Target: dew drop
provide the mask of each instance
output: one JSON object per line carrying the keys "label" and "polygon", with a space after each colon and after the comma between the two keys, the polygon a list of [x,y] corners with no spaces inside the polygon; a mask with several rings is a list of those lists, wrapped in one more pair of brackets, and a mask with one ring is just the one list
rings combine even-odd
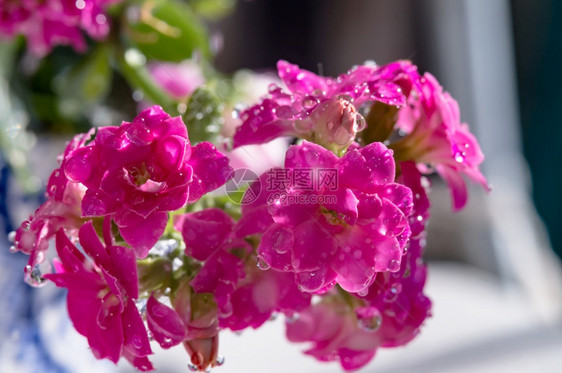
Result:
{"label": "dew drop", "polygon": [[102,14],[98,14],[95,19],[97,23],[101,25],[105,24],[107,20],[106,21],[106,17]]}
{"label": "dew drop", "polygon": [[394,259],[392,259],[389,263],[388,267],[389,271],[393,272],[397,271],[400,267],[400,264],[398,260]]}
{"label": "dew drop", "polygon": [[30,227],[31,227],[31,223],[29,221],[25,221],[23,222],[21,227],[23,231],[29,231]]}
{"label": "dew drop", "polygon": [[140,349],[143,345],[142,341],[140,336],[136,335],[132,338],[132,343],[135,348]]}
{"label": "dew drop", "polygon": [[198,367],[191,363],[188,363],[188,369],[192,372],[196,372],[198,371]]}
{"label": "dew drop", "polygon": [[7,236],[8,242],[13,243],[15,243],[16,232],[15,231],[11,231]]}
{"label": "dew drop", "polygon": [[28,264],[25,268],[25,272],[24,281],[29,285],[33,287],[40,287],[45,285],[46,281],[42,276],[42,274],[38,266],[32,267]]}
{"label": "dew drop", "polygon": [[379,312],[377,314],[367,318],[359,318],[358,323],[358,325],[362,330],[373,333],[380,329],[380,327],[382,323],[382,317]]}
{"label": "dew drop", "polygon": [[336,99],[339,100],[351,102],[353,102],[353,97],[347,94],[340,94],[336,96]]}
{"label": "dew drop", "polygon": [[305,97],[302,104],[304,109],[309,110],[313,109],[318,103],[318,99],[316,97],[312,96],[309,96]]}
{"label": "dew drop", "polygon": [[366,120],[365,119],[362,115],[358,113],[356,116],[356,132],[360,132],[364,130],[367,126]]}
{"label": "dew drop", "polygon": [[221,355],[218,355],[216,361],[216,366],[222,366],[225,362],[225,357]]}
{"label": "dew drop", "polygon": [[17,248],[13,245],[9,248],[10,253],[14,253],[17,252]]}
{"label": "dew drop", "polygon": [[262,257],[258,257],[257,262],[257,267],[261,270],[268,270],[270,267],[269,263],[266,262]]}
{"label": "dew drop", "polygon": [[277,107],[276,112],[277,116],[281,119],[291,119],[296,113],[295,109],[292,107],[288,105],[285,106]]}

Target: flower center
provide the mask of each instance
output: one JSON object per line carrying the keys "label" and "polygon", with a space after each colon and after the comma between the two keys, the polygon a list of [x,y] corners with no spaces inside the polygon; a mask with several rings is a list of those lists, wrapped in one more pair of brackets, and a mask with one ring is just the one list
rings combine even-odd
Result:
{"label": "flower center", "polygon": [[143,185],[149,180],[151,175],[150,174],[146,167],[146,163],[142,163],[142,165],[138,166],[134,166],[127,169],[128,174],[132,177],[134,183],[139,187]]}

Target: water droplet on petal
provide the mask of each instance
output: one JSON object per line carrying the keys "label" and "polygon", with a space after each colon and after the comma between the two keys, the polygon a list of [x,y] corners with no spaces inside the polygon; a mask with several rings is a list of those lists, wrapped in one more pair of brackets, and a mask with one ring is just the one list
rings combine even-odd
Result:
{"label": "water droplet on petal", "polygon": [[42,276],[42,274],[38,266],[32,267],[28,264],[25,268],[25,272],[24,281],[29,285],[33,287],[40,287],[45,285],[46,281]]}
{"label": "water droplet on petal", "polygon": [[365,331],[373,333],[379,330],[381,326],[383,320],[379,310],[373,307],[364,307],[356,309],[356,313],[358,320],[358,324],[359,328]]}
{"label": "water droplet on petal", "polygon": [[30,227],[31,227],[31,223],[29,221],[25,221],[23,222],[21,227],[23,231],[29,231]]}
{"label": "water droplet on petal", "polygon": [[140,349],[143,345],[141,337],[139,335],[135,335],[132,339],[132,343],[135,348]]}
{"label": "water droplet on petal", "polygon": [[221,355],[218,355],[216,361],[216,366],[222,366],[225,362],[225,357]]}
{"label": "water droplet on petal", "polygon": [[303,101],[302,104],[304,109],[306,110],[310,110],[314,108],[317,105],[319,101],[316,97],[312,96],[306,96]]}
{"label": "water droplet on petal", "polygon": [[262,257],[258,257],[257,262],[257,267],[261,270],[268,270],[270,267],[269,263],[266,262]]}
{"label": "water droplet on petal", "polygon": [[8,242],[13,243],[15,243],[16,232],[15,231],[11,231],[7,236]]}
{"label": "water droplet on petal", "polygon": [[196,372],[198,371],[198,367],[191,363],[188,363],[188,369],[192,372]]}
{"label": "water droplet on petal", "polygon": [[353,97],[347,94],[340,94],[336,96],[336,99],[339,100],[351,102],[353,102]]}
{"label": "water droplet on petal", "polygon": [[390,272],[394,272],[398,270],[400,267],[400,262],[397,260],[395,259],[393,259],[389,262],[388,269]]}
{"label": "water droplet on petal", "polygon": [[358,113],[356,116],[356,132],[360,132],[366,128],[367,126],[366,120],[365,119],[362,115]]}

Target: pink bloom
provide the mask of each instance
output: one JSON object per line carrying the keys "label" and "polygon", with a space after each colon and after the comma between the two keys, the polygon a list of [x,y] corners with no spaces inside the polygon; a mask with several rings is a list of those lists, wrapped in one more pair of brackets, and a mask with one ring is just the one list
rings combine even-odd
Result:
{"label": "pink bloom", "polygon": [[246,278],[239,285],[231,296],[232,310],[231,314],[220,318],[220,327],[227,328],[235,331],[242,330],[248,327],[257,328],[271,318],[273,312],[282,312],[291,315],[307,307],[310,303],[311,295],[300,291],[294,281],[294,276],[290,273],[285,273],[274,270],[262,270],[256,267],[255,259],[249,261],[246,267]]}
{"label": "pink bloom", "polygon": [[376,350],[381,347],[396,347],[406,344],[418,334],[420,326],[429,315],[431,301],[422,293],[425,280],[426,268],[420,261],[419,240],[412,240],[400,271],[395,273],[378,273],[376,282],[372,284],[366,297],[362,298],[354,298],[353,302],[358,306],[354,309],[336,294],[328,295],[329,300],[311,306],[300,313],[297,320],[286,324],[288,339],[293,342],[312,342],[311,347],[304,352],[321,361],[339,361],[343,368],[349,371],[359,369],[368,363],[375,355]]}
{"label": "pink bloom", "polygon": [[148,69],[153,79],[169,94],[177,100],[183,101],[196,89],[205,83],[205,78],[199,66],[192,61],[186,60],[179,63],[158,62],[160,61],[148,63]]}
{"label": "pink bloom", "polygon": [[70,235],[76,237],[78,229],[82,224],[80,204],[84,194],[85,188],[78,183],[69,181],[62,170],[65,164],[65,157],[71,152],[78,148],[83,147],[93,134],[93,129],[87,133],[77,135],[70,141],[65,150],[59,157],[61,167],[53,171],[48,181],[46,194],[47,198],[46,202],[38,208],[28,221],[23,222],[21,226],[16,232],[15,247],[19,250],[30,256],[26,273],[37,264],[43,262],[45,252],[49,246],[49,241],[60,228],[65,228]]}
{"label": "pink bloom", "polygon": [[353,314],[346,304],[338,302],[322,303],[311,306],[299,314],[298,318],[295,322],[287,323],[287,338],[292,342],[312,342],[312,347],[306,350],[305,353],[314,357],[320,361],[339,361],[343,368],[348,371],[356,370],[365,365],[374,357],[376,349],[380,344],[380,338],[375,334],[359,328]]}
{"label": "pink bloom", "polygon": [[204,263],[190,284],[196,293],[212,293],[219,309],[219,315],[230,315],[232,311],[232,306],[230,302],[230,298],[238,283],[244,276],[244,264],[241,257],[250,252],[251,248],[246,241],[233,236],[234,220],[221,209],[211,208],[196,212],[176,216],[174,220],[174,227],[181,232],[186,246],[186,254]]}
{"label": "pink bloom", "polygon": [[408,245],[399,270],[395,273],[383,272],[377,273],[375,280],[363,295],[349,297],[344,300],[339,292],[326,293],[324,300],[317,304],[312,305],[300,313],[298,319],[287,324],[287,338],[293,342],[312,342],[311,347],[304,352],[322,361],[339,361],[343,368],[348,371],[358,369],[367,364],[374,356],[379,347],[396,347],[406,344],[418,334],[420,326],[430,314],[431,302],[423,293],[426,276],[426,268],[421,259],[424,235],[424,225],[429,213],[429,206],[422,179],[413,162],[401,164],[402,174],[401,180],[415,193],[413,212],[409,220],[419,222],[411,227],[416,238],[412,238]]}
{"label": "pink bloom", "polygon": [[[237,237],[233,233],[234,221],[223,210],[212,208],[197,212],[175,216],[174,227],[181,232],[186,246],[186,254],[202,262],[202,267],[190,283],[195,295],[208,293],[212,294],[217,307],[214,314],[220,322],[221,327],[228,327],[234,330],[240,330],[250,326],[256,328],[268,320],[272,313],[276,311],[292,312],[303,308],[310,302],[310,295],[301,293],[296,285],[292,274],[273,271],[260,271],[255,264],[255,257],[250,255],[252,248],[246,241]],[[193,329],[192,324],[188,329]]]}
{"label": "pink bloom", "polygon": [[460,116],[458,104],[448,93],[444,91],[435,78],[427,72],[423,77],[412,75],[414,88],[408,99],[408,104],[400,110],[397,126],[409,135],[390,146],[396,150],[398,158],[405,160],[410,160],[431,165],[447,182],[451,191],[453,206],[454,210],[461,210],[467,202],[467,189],[462,176],[463,174],[489,191],[485,177],[481,173],[478,166],[483,162],[484,156],[475,137],[469,131],[468,125],[460,122]]}
{"label": "pink bloom", "polygon": [[160,302],[152,294],[147,301],[146,310],[147,325],[155,340],[164,348],[169,348],[182,342],[183,342],[186,337],[186,328],[182,320],[174,309]]}
{"label": "pink bloom", "polygon": [[134,301],[138,298],[138,284],[135,252],[131,249],[114,245],[110,232],[112,223],[107,217],[104,222],[104,245],[100,241],[90,221],[80,228],[79,237],[87,258],[71,243],[62,230],[56,233],[56,246],[60,262],[56,262],[56,273],[44,276],[60,287],[66,287],[68,291],[68,309],[70,317],[77,331],[87,337],[90,346],[97,359],[106,358],[116,363],[122,355],[141,371],[153,370],[152,366],[147,357],[151,352],[147,332]]}
{"label": "pink bloom", "polygon": [[[407,218],[412,210],[412,195],[410,189],[402,185],[394,183],[395,167],[391,152],[382,143],[373,143],[364,148],[350,150],[340,159],[325,148],[305,141],[302,145],[290,147],[286,155],[285,169],[295,176],[307,172],[317,179],[313,191],[294,185],[289,185],[277,190],[271,189],[241,212],[250,214],[250,220],[255,220],[254,227],[258,226],[260,216],[267,223],[273,222],[264,233],[258,248],[258,255],[273,268],[282,271],[294,272],[296,280],[302,290],[309,292],[324,292],[336,283],[349,292],[362,292],[371,285],[377,272],[396,272],[399,268],[403,251],[410,233]],[[332,184],[320,184],[320,172],[332,171]],[[243,216],[240,221],[243,228],[248,219]],[[270,217],[265,216],[265,211],[269,211]],[[249,229],[244,233],[254,233]]]}
{"label": "pink bloom", "polygon": [[159,107],[155,106],[140,113],[132,123],[125,122],[119,127],[104,127],[99,129],[95,138],[89,145],[75,150],[67,155],[64,170],[66,176],[72,181],[79,182],[87,187],[82,203],[82,215],[86,217],[104,216],[109,215],[114,219],[124,240],[135,248],[138,257],[145,257],[148,251],[162,235],[168,220],[167,212],[181,208],[188,202],[194,202],[204,194],[222,185],[228,177],[231,171],[227,159],[209,143],[203,142],[194,147],[190,146],[185,125],[180,117],[172,118]]}
{"label": "pink bloom", "polygon": [[27,38],[29,50],[37,56],[41,57],[48,53],[55,45],[71,45],[76,51],[83,52],[86,48],[86,42],[82,34],[83,30],[91,37],[98,40],[106,37],[109,32],[109,20],[104,11],[104,7],[120,0],[82,0],[78,1],[58,0],[23,0],[19,1],[5,0],[0,3],[0,33],[10,37],[16,34],[23,34]]}
{"label": "pink bloom", "polygon": [[[359,66],[336,78],[322,77],[284,61],[279,61],[277,65],[279,74],[286,87],[287,91],[272,84],[269,94],[264,97],[260,103],[249,108],[240,114],[243,124],[238,128],[234,137],[234,146],[264,143],[282,136],[295,136],[313,140],[319,135],[324,138],[329,130],[334,132],[330,136],[336,135],[333,140],[343,141],[343,132],[349,133],[345,136],[352,138],[364,128],[364,119],[355,110],[363,105],[377,101],[392,105],[402,105],[405,101],[405,97],[400,86],[395,83],[406,73],[409,66],[406,62],[398,62],[382,67],[371,65]],[[338,110],[344,115],[340,120],[341,114],[335,115]],[[331,100],[332,104],[325,104]],[[318,118],[322,118],[318,124]]]}

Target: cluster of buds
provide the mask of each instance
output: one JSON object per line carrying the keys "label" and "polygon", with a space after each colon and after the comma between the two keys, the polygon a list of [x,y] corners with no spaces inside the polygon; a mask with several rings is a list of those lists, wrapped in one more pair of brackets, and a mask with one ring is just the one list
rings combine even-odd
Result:
{"label": "cluster of buds", "polygon": [[[370,362],[378,348],[404,345],[418,334],[420,326],[430,314],[431,302],[423,293],[427,269],[422,259],[430,208],[427,173],[437,171],[449,185],[455,211],[465,206],[467,195],[463,174],[489,189],[478,168],[483,159],[478,143],[460,119],[457,105],[430,74],[420,75],[413,64],[404,60],[383,66],[365,63],[336,78],[321,77],[281,60],[277,65],[282,83],[270,85],[268,93],[256,104],[237,114],[238,126],[232,140],[233,147],[266,143],[282,136],[297,139],[286,151],[284,166],[266,171],[238,193],[246,193],[237,204],[219,190],[236,174],[229,165],[229,158],[208,141],[192,145],[181,117],[172,118],[157,105],[144,110],[133,121],[112,127],[103,127],[74,137],[60,158],[60,167],[53,172],[47,186],[47,201],[17,231],[13,248],[31,256],[25,271],[29,284],[42,285],[47,280],[68,289],[68,312],[77,331],[86,337],[95,356],[117,362],[122,356],[142,371],[152,370],[150,339],[164,348],[182,344],[190,357],[190,368],[200,372],[224,363],[218,352],[220,331],[260,327],[276,313],[285,314],[289,341],[310,343],[307,353],[321,361],[338,361],[345,370],[355,370]],[[49,249],[54,240],[57,253]]]}

